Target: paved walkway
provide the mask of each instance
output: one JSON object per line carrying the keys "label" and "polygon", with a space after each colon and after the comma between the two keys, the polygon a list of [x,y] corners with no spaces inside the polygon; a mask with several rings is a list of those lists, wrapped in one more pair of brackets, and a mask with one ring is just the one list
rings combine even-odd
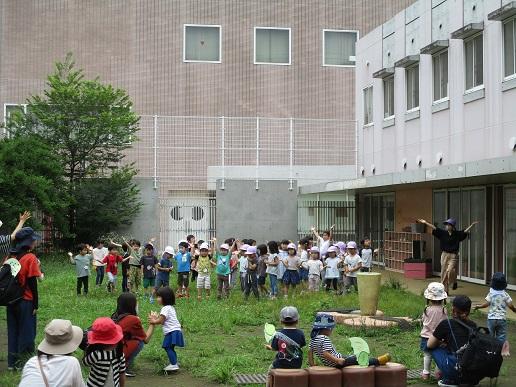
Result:
{"label": "paved walkway", "polygon": [[[422,295],[429,282],[435,281],[439,281],[439,277],[434,277],[423,280],[404,278],[403,273],[399,273],[386,270],[380,270],[382,273],[382,278],[385,283],[390,278],[394,278],[398,280],[407,287],[408,290],[418,295]],[[489,291],[489,286],[476,284],[462,281],[458,281],[458,289],[454,291],[450,291],[450,296],[462,294],[469,296],[473,303],[473,305],[484,302],[485,297]],[[507,318],[516,322],[516,314],[508,309]],[[516,291],[507,290],[509,294],[516,304]],[[481,309],[480,311],[487,314],[487,308],[485,309]]]}

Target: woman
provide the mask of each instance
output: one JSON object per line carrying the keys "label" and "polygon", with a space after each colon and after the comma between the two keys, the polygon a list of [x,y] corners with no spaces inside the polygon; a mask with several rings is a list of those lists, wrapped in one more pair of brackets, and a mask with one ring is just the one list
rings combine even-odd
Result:
{"label": "woman", "polygon": [[38,347],[38,354],[28,360],[23,369],[20,386],[43,387],[84,387],[84,383],[79,362],[72,354],[78,347],[83,337],[83,332],[81,328],[72,325],[69,320],[53,319],[45,328],[45,337]]}
{"label": "woman", "polygon": [[10,251],[10,256],[17,258],[21,266],[19,273],[17,275],[18,282],[23,290],[23,295],[21,300],[12,305],[7,306],[8,355],[8,369],[13,369],[18,366],[19,361],[26,354],[34,352],[36,332],[36,315],[38,308],[38,279],[41,275],[40,266],[37,257],[32,253],[37,241],[41,238],[36,235],[33,229],[29,227],[24,227],[15,234],[14,246]]}
{"label": "woman", "polygon": [[123,350],[127,365],[126,376],[134,378],[135,374],[132,370],[132,366],[136,357],[143,348],[143,346],[149,342],[154,332],[154,327],[151,323],[145,333],[141,321],[137,314],[137,301],[136,296],[132,293],[127,292],[121,294],[117,300],[117,308],[115,312],[112,316],[113,321],[121,327],[123,332]]}
{"label": "woman", "polygon": [[432,357],[442,373],[442,378],[439,382],[439,386],[454,386],[460,384],[459,375],[456,370],[457,358],[455,352],[467,343],[469,338],[469,330],[458,322],[454,320],[460,321],[473,329],[476,329],[476,324],[469,319],[471,307],[471,300],[466,296],[456,296],[453,301],[452,308],[452,313],[453,319],[450,320],[446,319],[440,322],[428,340],[427,347],[431,352]]}

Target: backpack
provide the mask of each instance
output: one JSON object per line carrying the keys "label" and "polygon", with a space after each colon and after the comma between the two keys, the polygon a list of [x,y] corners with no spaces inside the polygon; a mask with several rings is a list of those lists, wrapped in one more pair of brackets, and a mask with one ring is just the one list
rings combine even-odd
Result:
{"label": "backpack", "polygon": [[23,297],[24,289],[20,285],[16,277],[12,275],[11,267],[8,263],[4,263],[0,269],[0,306],[7,306],[12,305],[19,301]]}
{"label": "backpack", "polygon": [[[480,327],[475,329],[465,324],[457,319],[453,320],[468,330],[469,336],[467,344],[460,348],[456,351],[457,359],[456,369],[460,376],[461,383],[470,383],[476,385],[485,377],[492,378],[498,377],[503,360],[501,354],[503,343],[489,334],[487,328]],[[457,346],[451,325],[448,319],[450,326],[450,330]]]}

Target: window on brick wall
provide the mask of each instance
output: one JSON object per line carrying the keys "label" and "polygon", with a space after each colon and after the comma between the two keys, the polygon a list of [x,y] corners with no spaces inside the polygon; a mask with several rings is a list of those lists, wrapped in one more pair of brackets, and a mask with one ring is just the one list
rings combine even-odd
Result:
{"label": "window on brick wall", "polygon": [[196,62],[221,63],[221,27],[214,25],[184,25],[184,49],[183,58],[184,62]]}
{"label": "window on brick wall", "polygon": [[415,109],[419,107],[419,65],[415,65],[407,68],[406,71],[406,94],[407,110],[409,111]]}
{"label": "window on brick wall", "polygon": [[384,118],[388,118],[394,116],[394,76],[391,76],[384,79],[383,81],[384,103]]}
{"label": "window on brick wall", "polygon": [[503,45],[504,67],[504,77],[508,78],[516,76],[516,19],[512,19],[504,23],[503,28]]}
{"label": "window on brick wall", "polygon": [[483,85],[483,34],[480,34],[468,40],[464,41],[465,63],[465,89],[470,90],[479,87]]}
{"label": "window on brick wall", "polygon": [[355,45],[358,38],[358,31],[332,30],[323,30],[323,65],[326,66],[343,66],[341,67],[355,66],[356,59],[355,56]]}
{"label": "window on brick wall", "polygon": [[374,87],[370,86],[363,90],[363,98],[364,120],[364,125],[367,125],[373,122],[373,88]]}
{"label": "window on brick wall", "polygon": [[433,101],[438,101],[444,99],[448,97],[448,50],[440,52],[434,55],[432,59],[433,71]]}
{"label": "window on brick wall", "polygon": [[291,65],[291,33],[290,28],[255,27],[254,58],[254,64],[266,64],[287,65]]}

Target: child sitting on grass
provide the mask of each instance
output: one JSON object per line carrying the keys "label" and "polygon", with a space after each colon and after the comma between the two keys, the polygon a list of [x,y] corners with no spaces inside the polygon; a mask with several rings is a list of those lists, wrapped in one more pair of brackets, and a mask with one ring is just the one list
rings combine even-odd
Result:
{"label": "child sitting on grass", "polygon": [[148,317],[148,322],[155,325],[159,324],[163,325],[163,331],[164,337],[162,347],[167,353],[170,364],[164,368],[164,372],[173,371],[178,371],[179,369],[175,347],[184,347],[184,340],[180,322],[178,320],[175,308],[174,309],[175,301],[174,292],[168,287],[162,287],[156,292],[158,305],[159,304],[163,306],[158,316],[157,312],[151,312]]}
{"label": "child sitting on grass", "polygon": [[[427,348],[428,339],[432,336],[435,329],[439,323],[447,318],[447,312],[443,305],[447,297],[447,294],[443,284],[438,282],[431,282],[428,286],[424,293],[427,304],[422,316],[422,321],[423,327],[420,334],[421,338],[421,342],[420,347],[424,354],[424,365],[421,377],[424,380],[429,379],[430,375],[432,357],[430,352]],[[436,377],[439,381],[441,375],[438,369],[436,371]]]}
{"label": "child sitting on grass", "polygon": [[[291,306],[287,306],[280,310],[280,320],[284,328],[275,333],[270,345],[265,346],[267,349],[277,351],[275,359],[269,369],[301,369],[303,360],[302,348],[306,345],[305,336],[302,330],[298,329],[299,314],[297,308]],[[270,375],[268,375],[267,384],[269,386],[271,382]]]}
{"label": "child sitting on grass", "polygon": [[[314,354],[325,366],[339,368],[354,365],[358,365],[357,357],[354,355],[343,355],[336,350],[331,341],[329,336],[331,335],[336,324],[332,315],[324,314],[318,314],[316,317],[311,334],[311,339],[309,348],[308,358],[310,366],[316,366]],[[391,360],[390,354],[385,354],[377,358],[369,358],[369,365],[372,366],[384,365]]]}
{"label": "child sitting on grass", "polygon": [[79,244],[78,247],[79,254],[74,257],[71,252],[68,253],[70,260],[71,264],[75,265],[76,269],[77,279],[77,284],[76,288],[77,292],[77,295],[81,295],[81,288],[83,288],[84,295],[88,295],[88,282],[90,270],[90,265],[92,262],[93,257],[89,254],[89,246],[85,244]]}

